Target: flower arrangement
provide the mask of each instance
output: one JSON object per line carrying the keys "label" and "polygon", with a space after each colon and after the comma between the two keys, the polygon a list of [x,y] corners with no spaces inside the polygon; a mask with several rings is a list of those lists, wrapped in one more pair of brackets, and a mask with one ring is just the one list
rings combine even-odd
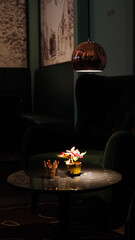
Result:
{"label": "flower arrangement", "polygon": [[75,163],[78,159],[82,159],[83,157],[86,153],[87,152],[79,153],[81,152],[77,149],[74,148],[76,147],[72,147],[71,150],[66,150],[66,152],[63,152],[56,156],[67,159],[68,160],[65,160],[66,164],[75,164]]}

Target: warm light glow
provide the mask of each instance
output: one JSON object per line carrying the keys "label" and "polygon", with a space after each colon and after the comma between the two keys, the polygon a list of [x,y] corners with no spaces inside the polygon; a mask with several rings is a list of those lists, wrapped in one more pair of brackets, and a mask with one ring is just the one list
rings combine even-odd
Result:
{"label": "warm light glow", "polygon": [[73,67],[76,72],[97,72],[103,72],[101,71],[105,68],[107,60],[105,51],[104,50],[100,45],[94,42],[90,41],[90,39],[87,40],[89,41],[83,42],[77,46],[73,52],[72,57],[72,63]]}
{"label": "warm light glow", "polygon": [[102,72],[102,70],[76,70],[76,72],[84,72],[89,73]]}

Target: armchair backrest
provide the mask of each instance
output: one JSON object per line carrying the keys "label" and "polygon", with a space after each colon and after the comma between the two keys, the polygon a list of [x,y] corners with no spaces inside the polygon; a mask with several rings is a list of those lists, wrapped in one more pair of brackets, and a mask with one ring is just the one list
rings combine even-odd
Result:
{"label": "armchair backrest", "polygon": [[130,240],[134,240],[135,238],[135,192],[134,192],[132,197],[131,202],[128,213],[127,220],[125,228],[125,239]]}
{"label": "armchair backrest", "polygon": [[104,149],[107,141],[112,134],[118,130],[124,130],[132,132],[135,132],[135,75],[127,76],[116,76],[110,77],[93,74],[84,74],[79,76],[76,83],[76,87],[75,91],[77,104],[77,121],[75,129],[86,139],[88,138],[92,148],[97,149]]}

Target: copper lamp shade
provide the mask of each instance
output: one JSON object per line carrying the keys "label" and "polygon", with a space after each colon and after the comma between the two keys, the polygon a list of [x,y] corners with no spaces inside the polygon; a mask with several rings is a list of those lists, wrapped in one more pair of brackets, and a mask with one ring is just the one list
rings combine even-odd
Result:
{"label": "copper lamp shade", "polygon": [[105,67],[107,61],[106,56],[106,54],[103,48],[98,44],[94,42],[90,41],[90,39],[89,38],[87,42],[83,42],[76,47],[72,55],[72,64],[75,71],[80,72],[101,72]]}

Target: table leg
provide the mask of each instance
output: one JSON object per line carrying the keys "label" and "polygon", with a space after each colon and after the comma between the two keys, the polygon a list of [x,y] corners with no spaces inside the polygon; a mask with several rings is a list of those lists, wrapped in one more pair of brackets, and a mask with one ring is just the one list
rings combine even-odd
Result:
{"label": "table leg", "polygon": [[67,233],[69,230],[69,223],[70,207],[70,196],[69,192],[66,192],[62,191],[59,195],[59,214],[60,228],[62,232]]}
{"label": "table leg", "polygon": [[32,191],[31,195],[32,209],[32,214],[36,214],[37,206],[39,198],[40,193],[38,192],[40,191]]}

